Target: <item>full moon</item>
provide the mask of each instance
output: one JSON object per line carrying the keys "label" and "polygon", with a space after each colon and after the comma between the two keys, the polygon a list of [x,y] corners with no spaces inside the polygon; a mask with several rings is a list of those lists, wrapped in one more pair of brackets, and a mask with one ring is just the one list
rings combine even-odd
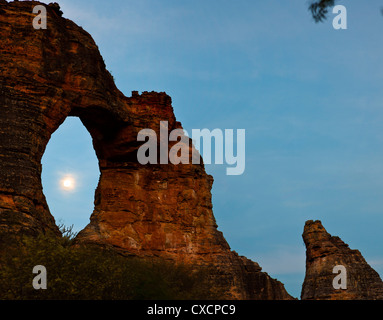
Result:
{"label": "full moon", "polygon": [[76,182],[75,184],[75,179],[71,176],[66,176],[60,181],[60,185],[63,190],[68,191],[73,191],[75,188]]}

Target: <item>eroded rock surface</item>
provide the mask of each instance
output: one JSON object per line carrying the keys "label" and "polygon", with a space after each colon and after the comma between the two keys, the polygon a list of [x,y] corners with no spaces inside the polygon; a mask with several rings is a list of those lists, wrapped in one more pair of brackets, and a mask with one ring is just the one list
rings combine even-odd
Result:
{"label": "eroded rock surface", "polygon": [[[353,250],[338,237],[330,235],[325,229],[320,221],[313,221],[311,220],[306,222],[303,234],[303,239],[306,246],[306,273],[301,295],[301,300],[372,300],[383,299],[383,283],[378,273],[370,267],[358,250]],[[333,280],[341,272],[333,273],[334,267],[339,265],[344,266],[346,271],[346,285],[347,289],[335,289],[333,285]]]}
{"label": "eroded rock surface", "polygon": [[[62,13],[57,5],[47,5],[47,29],[34,30],[32,23],[35,16],[32,12],[33,7],[43,3],[32,1],[8,3],[0,0],[0,240],[3,244],[14,234],[37,234],[51,230],[59,236],[59,231],[50,212],[44,196],[41,181],[41,159],[51,135],[68,116],[78,116],[91,134],[101,173],[95,196],[95,207],[88,226],[78,234],[77,243],[89,243],[108,246],[128,255],[158,257],[200,265],[215,265],[217,284],[228,289],[228,298],[245,299],[291,299],[282,284],[262,271],[258,264],[238,255],[232,251],[217,226],[212,210],[211,193],[213,178],[205,173],[203,164],[161,165],[140,165],[137,160],[137,151],[142,143],[137,142],[138,131],[145,128],[153,129],[159,137],[160,121],[167,121],[169,131],[183,126],[175,119],[170,97],[166,93],[146,92],[126,97],[116,87],[92,38],[88,33],[71,21],[62,17]],[[190,142],[190,151],[194,148]]]}

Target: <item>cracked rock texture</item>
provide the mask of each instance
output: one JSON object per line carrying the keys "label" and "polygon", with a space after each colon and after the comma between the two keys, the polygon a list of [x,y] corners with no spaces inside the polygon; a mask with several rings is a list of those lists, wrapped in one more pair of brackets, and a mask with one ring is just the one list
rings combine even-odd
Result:
{"label": "cracked rock texture", "polygon": [[[258,264],[233,252],[218,229],[212,210],[211,193],[213,178],[205,173],[204,164],[160,165],[141,165],[137,160],[137,150],[143,142],[137,142],[138,131],[145,128],[153,129],[159,137],[160,121],[168,121],[168,131],[183,127],[175,118],[170,97],[165,93],[145,92],[126,97],[116,87],[112,77],[106,68],[97,46],[89,34],[73,22],[64,18],[57,3],[48,5],[33,1],[11,2],[0,0],[0,240],[4,245],[12,235],[30,234],[35,235],[50,230],[61,236],[44,196],[41,181],[41,160],[50,137],[68,116],[78,116],[91,135],[101,174],[95,194],[95,206],[88,225],[78,234],[77,243],[90,243],[113,248],[124,254],[146,257],[160,257],[170,260],[199,265],[214,265],[217,269],[215,276],[218,285],[227,289],[227,297],[235,299],[292,299],[282,284],[261,270]],[[32,12],[33,7],[40,4],[47,7],[47,29],[34,30],[32,23],[35,16]],[[195,149],[189,140],[190,151]]]}
{"label": "cracked rock texture", "polygon": [[[373,269],[369,265],[358,250],[353,250],[338,237],[330,235],[322,225],[321,221],[316,221],[308,220],[305,225],[303,235],[303,239],[306,246],[306,273],[301,295],[301,300],[379,300],[383,299],[383,283],[378,273]],[[343,265],[346,269],[346,281],[347,289],[334,289],[333,284],[333,280],[339,273],[333,273],[333,268],[338,265]]]}

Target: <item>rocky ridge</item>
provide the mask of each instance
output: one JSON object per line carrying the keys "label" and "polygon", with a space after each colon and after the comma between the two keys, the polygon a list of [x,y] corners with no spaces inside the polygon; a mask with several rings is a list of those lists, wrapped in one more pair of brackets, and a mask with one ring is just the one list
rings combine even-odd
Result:
{"label": "rocky ridge", "polygon": [[[306,246],[306,274],[302,288],[301,299],[304,300],[383,300],[383,283],[378,273],[369,266],[359,251],[352,249],[338,237],[330,235],[325,229],[320,221],[316,221],[308,220],[305,225],[303,235],[303,239]],[[340,265],[344,267],[346,272],[345,289],[341,289],[334,288],[333,283],[334,279],[339,272],[333,273],[335,267]]]}
{"label": "rocky ridge", "polygon": [[[34,235],[50,231],[61,236],[45,199],[41,182],[41,160],[50,137],[68,116],[78,116],[91,135],[95,151],[99,161],[100,179],[95,195],[95,206],[88,226],[78,234],[77,240],[79,244],[91,243],[112,248],[124,254],[146,257],[159,257],[178,262],[184,262],[196,265],[214,265],[217,271],[214,275],[217,285],[226,288],[228,299],[292,299],[281,283],[262,271],[258,264],[232,251],[218,228],[212,211],[211,192],[213,178],[205,173],[204,164],[174,165],[141,165],[137,160],[137,151],[141,144],[137,140],[138,131],[145,128],[153,129],[159,137],[160,121],[168,121],[169,131],[183,127],[175,118],[170,97],[165,93],[145,92],[127,97],[118,90],[91,36],[73,22],[64,18],[57,4],[45,4],[35,1],[0,2],[0,243],[8,244],[12,236],[25,234]],[[35,16],[32,12],[35,5],[44,5],[47,10],[47,29],[33,29],[32,22]],[[191,141],[187,147],[194,151]]]}

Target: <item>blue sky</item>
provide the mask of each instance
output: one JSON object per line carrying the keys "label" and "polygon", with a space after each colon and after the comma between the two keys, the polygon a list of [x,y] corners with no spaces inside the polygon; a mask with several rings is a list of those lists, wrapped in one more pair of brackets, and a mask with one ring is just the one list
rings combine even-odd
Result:
{"label": "blue sky", "polygon": [[[353,0],[337,1],[346,6],[348,15],[348,30],[333,30],[331,13],[323,24],[315,24],[307,9],[309,1],[295,0],[241,1],[213,0],[136,0],[90,1],[60,0],[64,17],[71,19],[90,33],[98,45],[101,53],[120,90],[130,97],[131,91],[164,91],[172,97],[176,117],[189,133],[193,129],[246,129],[246,170],[242,176],[227,176],[225,165],[209,165],[205,168],[215,179],[213,187],[213,209],[219,228],[224,234],[232,249],[258,262],[267,273],[283,282],[290,294],[299,297],[305,269],[305,249],[301,235],[307,219],[321,220],[328,232],[339,236],[354,249],[359,249],[373,268],[383,275],[382,229],[383,221],[383,87],[382,41],[383,19],[380,11],[382,0],[359,1]],[[48,203],[56,220],[81,230],[88,222],[93,208],[94,190],[97,186],[99,170],[89,135],[78,119],[68,118],[53,136],[43,159],[43,184]],[[77,176],[78,187],[72,192],[64,192],[57,186],[61,176],[67,172]]]}

